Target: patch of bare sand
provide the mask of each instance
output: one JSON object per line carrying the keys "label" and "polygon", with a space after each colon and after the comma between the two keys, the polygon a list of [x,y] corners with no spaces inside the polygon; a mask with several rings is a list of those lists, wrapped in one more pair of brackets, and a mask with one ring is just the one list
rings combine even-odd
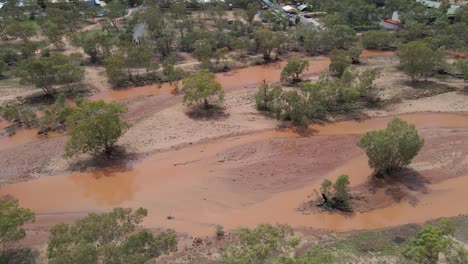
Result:
{"label": "patch of bare sand", "polygon": [[132,152],[140,153],[153,151],[158,149],[162,149],[186,143],[192,143],[209,138],[214,138],[261,130],[277,128],[277,121],[263,115],[256,110],[254,97],[255,89],[237,91],[227,94],[224,103],[225,111],[226,115],[218,118],[202,120],[193,119],[186,115],[187,108],[180,103],[153,115],[132,126],[126,134],[121,139],[118,143],[126,146]]}
{"label": "patch of bare sand", "polygon": [[428,111],[437,112],[468,112],[468,94],[462,93],[463,92],[454,91],[429,97],[412,100],[405,100],[402,102],[394,104],[389,106],[385,109],[381,110],[367,110],[366,113],[370,116],[385,116],[389,115],[406,113],[415,112],[424,112]]}

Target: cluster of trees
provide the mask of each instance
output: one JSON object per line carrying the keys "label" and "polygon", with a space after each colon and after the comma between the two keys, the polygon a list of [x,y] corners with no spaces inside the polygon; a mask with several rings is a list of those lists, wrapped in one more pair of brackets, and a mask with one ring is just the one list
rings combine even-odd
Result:
{"label": "cluster of trees", "polygon": [[322,77],[319,81],[314,83],[306,82],[300,84],[298,90],[283,90],[279,85],[263,83],[259,88],[255,96],[257,109],[261,111],[267,111],[275,114],[278,119],[290,120],[297,125],[308,125],[313,119],[320,118],[325,118],[327,114],[336,113],[353,110],[359,107],[359,103],[374,100],[377,87],[373,83],[379,74],[378,69],[370,69],[361,73],[357,73],[350,71],[346,71],[340,79],[333,79],[326,77]]}
{"label": "cluster of trees", "polygon": [[84,100],[78,97],[75,102],[77,107],[73,107],[66,104],[65,96],[59,95],[54,104],[49,107],[38,107],[42,115],[38,115],[33,108],[27,106],[22,102],[16,102],[5,105],[0,109],[2,117],[6,120],[30,127],[35,127],[39,128],[39,133],[45,133],[65,128],[69,129],[71,137],[65,146],[65,157],[69,158],[84,153],[89,153],[95,155],[103,154],[107,155],[111,155],[117,141],[124,133],[129,126],[129,124],[122,120],[122,115],[126,113],[127,109],[125,105],[114,102],[107,103],[103,101],[94,101]]}
{"label": "cluster of trees", "polygon": [[35,127],[39,128],[39,133],[45,133],[58,130],[65,128],[65,120],[70,115],[73,110],[71,107],[66,104],[65,96],[62,94],[56,98],[55,103],[48,107],[41,106],[37,109],[43,114],[38,115],[33,107],[28,107],[25,103],[19,100],[9,103],[0,108],[1,116],[7,121],[28,127]]}
{"label": "cluster of trees", "polygon": [[39,57],[31,57],[21,62],[15,70],[14,74],[20,78],[20,83],[32,85],[43,90],[46,95],[55,95],[57,86],[62,85],[66,85],[70,90],[72,84],[78,83],[84,79],[84,68],[73,63],[67,56],[59,54],[53,54],[49,56]]}

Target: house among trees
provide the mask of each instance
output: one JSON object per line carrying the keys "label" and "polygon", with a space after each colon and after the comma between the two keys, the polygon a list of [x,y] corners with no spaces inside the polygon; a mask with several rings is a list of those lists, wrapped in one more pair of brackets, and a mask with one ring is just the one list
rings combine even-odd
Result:
{"label": "house among trees", "polygon": [[391,19],[387,19],[382,21],[382,27],[387,30],[393,30],[395,31],[403,28],[403,25],[399,22],[401,22],[397,11],[396,10],[393,14]]}
{"label": "house among trees", "polygon": [[[415,1],[425,5],[429,8],[435,8],[439,9],[444,3],[435,1],[427,0],[417,0]],[[453,18],[455,15],[458,9],[462,7],[459,5],[450,4],[447,11],[447,14],[449,18]]]}

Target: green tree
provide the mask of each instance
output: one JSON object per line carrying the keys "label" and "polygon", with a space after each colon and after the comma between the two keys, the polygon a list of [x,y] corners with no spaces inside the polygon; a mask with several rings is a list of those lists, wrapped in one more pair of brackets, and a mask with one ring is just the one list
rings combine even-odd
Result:
{"label": "green tree", "polygon": [[283,82],[287,80],[287,78],[292,77],[293,82],[296,82],[300,80],[300,74],[309,66],[309,62],[307,59],[293,58],[289,58],[287,64],[283,69],[281,73],[281,81],[284,81]]}
{"label": "green tree", "polygon": [[35,112],[30,108],[25,106],[19,102],[15,101],[5,105],[0,108],[2,116],[2,118],[10,122],[16,122],[24,125],[28,127],[34,127],[37,123],[37,116]]}
{"label": "green tree", "polygon": [[348,56],[348,52],[344,50],[333,50],[329,55],[331,62],[329,67],[330,71],[335,72],[338,76],[342,76],[343,74],[352,62],[352,59]]}
{"label": "green tree", "polygon": [[26,236],[26,232],[22,227],[26,222],[34,221],[34,214],[31,210],[22,208],[19,207],[18,200],[15,199],[9,200],[0,199],[0,257],[4,255],[13,245],[16,242],[20,240]]}
{"label": "green tree", "polygon": [[4,72],[7,66],[7,63],[2,59],[0,59],[0,79],[2,79],[3,75]]}
{"label": "green tree", "polygon": [[274,84],[270,85],[264,81],[258,89],[255,97],[256,101],[256,106],[258,110],[263,111],[276,112],[280,110],[280,97],[283,91],[280,85]]}
{"label": "green tree", "polygon": [[58,49],[59,49],[63,48],[65,44],[64,43],[62,39],[63,34],[59,26],[51,21],[47,21],[43,26],[43,33],[54,46]]}
{"label": "green tree", "polygon": [[362,43],[364,48],[369,49],[382,50],[386,50],[392,48],[396,40],[395,35],[394,33],[382,30],[370,30],[372,31],[365,32],[362,36]]}
{"label": "green tree", "polygon": [[465,83],[465,87],[467,87],[468,85],[468,59],[463,59],[456,62],[456,66],[459,71],[462,75]]}
{"label": "green tree", "polygon": [[110,54],[111,49],[112,45],[112,37],[104,32],[96,31],[89,32],[85,32],[81,33],[78,39],[76,44],[79,44],[83,49],[86,54],[90,56],[91,63],[98,63],[102,59]]}
{"label": "green tree", "polygon": [[209,108],[209,100],[213,97],[217,97],[221,102],[224,98],[224,92],[220,83],[215,80],[215,75],[207,70],[203,69],[196,72],[192,74],[183,80],[184,103],[191,105],[195,103],[202,103],[205,109]]}
{"label": "green tree", "polygon": [[439,255],[443,254],[448,263],[468,263],[468,256],[467,252],[460,243],[454,240],[455,225],[446,219],[434,226],[428,225],[424,226],[423,230],[418,233],[405,244],[403,248],[402,255],[409,260],[410,260],[423,264],[437,264],[439,260]]}
{"label": "green tree", "polygon": [[258,12],[258,5],[256,2],[252,2],[248,4],[246,8],[242,10],[242,17],[248,24],[248,31],[251,32],[252,30],[254,19],[256,15]]}
{"label": "green tree", "polygon": [[365,151],[369,159],[369,166],[374,169],[379,173],[390,173],[395,170],[399,169],[410,164],[412,160],[418,153],[424,144],[424,140],[419,135],[416,129],[415,125],[406,122],[398,118],[394,118],[391,122],[389,122],[386,129],[368,132],[358,141],[357,145]]}
{"label": "green tree", "polygon": [[321,202],[320,206],[324,206],[330,209],[349,210],[351,206],[350,203],[351,197],[350,193],[349,188],[350,183],[348,175],[343,174],[338,177],[334,183],[328,179],[324,180],[320,188],[320,196],[316,190],[315,192]]}
{"label": "green tree", "polygon": [[201,39],[201,40],[197,40],[194,45],[194,56],[202,63],[202,67],[207,68],[209,68],[211,64],[211,59],[213,55],[213,48],[209,39]]}
{"label": "green tree", "polygon": [[122,104],[113,102],[108,103],[101,101],[85,101],[80,103],[66,120],[66,124],[70,131],[71,136],[65,147],[65,157],[72,157],[81,153],[90,153],[95,155],[102,153],[109,155],[111,154],[117,141],[127,128],[128,124],[121,120],[121,115],[127,112],[126,107]]}
{"label": "green tree", "polygon": [[186,76],[186,72],[181,68],[180,67],[176,67],[175,68],[173,64],[169,64],[165,66],[163,70],[163,74],[166,76],[167,80],[169,83],[174,89],[174,93],[177,94],[179,93],[179,82]]}
{"label": "green tree", "polygon": [[14,38],[18,38],[22,40],[25,43],[29,42],[31,38],[37,34],[37,29],[35,25],[29,22],[16,22],[8,25],[5,30],[6,34]]}
{"label": "green tree", "polygon": [[105,213],[91,213],[86,217],[76,221],[72,224],[59,224],[51,227],[47,251],[48,255],[49,263],[54,264],[79,263],[106,263],[123,264],[128,263],[143,264],[161,255],[177,251],[176,233],[172,230],[165,231],[155,236],[147,230],[140,230],[140,224],[142,220],[147,214],[147,210],[142,208],[132,211],[131,209],[115,208],[111,212]]}
{"label": "green tree", "polygon": [[417,81],[424,77],[429,75],[432,71],[435,66],[441,63],[442,59],[441,52],[433,50],[429,45],[424,42],[420,41],[414,41],[406,44],[401,45],[398,49],[397,54],[400,59],[400,64],[404,72],[411,77],[412,81]]}
{"label": "green tree", "polygon": [[123,1],[113,1],[109,3],[108,3],[105,8],[106,12],[106,16],[112,24],[116,31],[120,31],[117,23],[117,19],[121,17],[124,18],[124,24],[125,22],[125,16],[127,13],[127,7],[121,2]]}
{"label": "green tree", "polygon": [[241,228],[234,232],[234,242],[227,246],[227,247],[222,253],[222,258],[221,263],[226,264],[261,264],[268,263],[276,257],[281,256],[287,256],[293,252],[294,248],[298,246],[300,239],[294,236],[292,228],[286,225],[280,225],[274,226],[267,224],[260,224],[255,229]]}
{"label": "green tree", "polygon": [[281,46],[286,40],[286,39],[285,35],[281,32],[274,32],[270,30],[265,28],[260,28],[262,29],[259,29],[254,32],[255,40],[256,41],[258,50],[263,53],[263,56],[265,60],[270,60],[271,58],[271,54],[274,49],[279,49]]}
{"label": "green tree", "polygon": [[66,84],[68,85],[72,83],[81,81],[84,77],[84,70],[78,66],[72,64],[66,56],[59,54],[54,54],[49,57],[34,57],[22,62],[14,72],[15,75],[20,78],[20,83],[25,84],[31,84],[43,90],[48,95],[52,95],[55,91],[55,86],[62,84]]}
{"label": "green tree", "polygon": [[44,113],[39,117],[38,123],[39,125],[39,133],[47,133],[47,132],[65,128],[66,118],[73,112],[73,108],[67,105],[66,104],[66,99],[64,95],[60,94],[57,98],[52,106],[46,108],[46,106],[40,110]]}
{"label": "green tree", "polygon": [[122,84],[127,78],[125,78],[126,75],[124,71],[125,67],[125,58],[124,58],[122,53],[118,52],[116,52],[109,56],[104,59],[104,64],[106,69],[106,73],[108,78],[109,83],[113,85],[114,86],[118,86]]}

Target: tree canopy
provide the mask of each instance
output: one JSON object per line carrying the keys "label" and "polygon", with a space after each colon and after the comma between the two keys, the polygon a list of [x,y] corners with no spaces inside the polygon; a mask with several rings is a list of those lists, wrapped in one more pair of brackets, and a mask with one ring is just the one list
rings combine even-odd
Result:
{"label": "tree canopy", "polygon": [[[31,210],[27,209],[21,208],[19,206],[18,200],[14,199],[8,200],[0,199],[0,257],[8,251],[13,244],[26,236],[26,231],[21,227],[26,223],[34,220],[34,214]],[[2,259],[0,258],[0,262]]]}
{"label": "tree canopy", "polygon": [[379,173],[390,173],[394,171],[410,164],[413,158],[417,155],[424,144],[424,140],[419,135],[416,129],[415,125],[406,122],[398,118],[394,118],[388,124],[386,129],[368,132],[358,141],[357,145],[365,151],[369,159],[369,166],[374,169]]}
{"label": "tree canopy", "polygon": [[206,110],[209,106],[209,102],[211,98],[215,97],[221,101],[224,99],[224,92],[220,83],[215,80],[215,75],[207,70],[203,69],[196,72],[190,75],[183,80],[183,84],[184,102],[188,105],[192,105],[196,103],[202,103]]}
{"label": "tree canopy", "polygon": [[86,217],[77,221],[72,224],[60,224],[56,225],[51,228],[48,246],[47,250],[49,263],[54,264],[81,263],[107,263],[124,264],[128,263],[143,264],[161,255],[176,251],[177,247],[176,233],[172,230],[165,231],[156,235],[147,230],[140,230],[140,224],[147,213],[146,209],[140,208],[134,211],[124,208],[115,208],[111,212],[103,213],[91,213]]}
{"label": "tree canopy", "polygon": [[71,157],[83,153],[90,153],[94,155],[102,153],[109,155],[111,154],[117,141],[125,131],[129,125],[121,119],[121,115],[127,112],[127,108],[122,104],[113,102],[107,103],[101,100],[97,101],[84,101],[79,103],[71,115],[67,117],[66,124],[70,131],[71,136],[65,147],[65,157]]}

